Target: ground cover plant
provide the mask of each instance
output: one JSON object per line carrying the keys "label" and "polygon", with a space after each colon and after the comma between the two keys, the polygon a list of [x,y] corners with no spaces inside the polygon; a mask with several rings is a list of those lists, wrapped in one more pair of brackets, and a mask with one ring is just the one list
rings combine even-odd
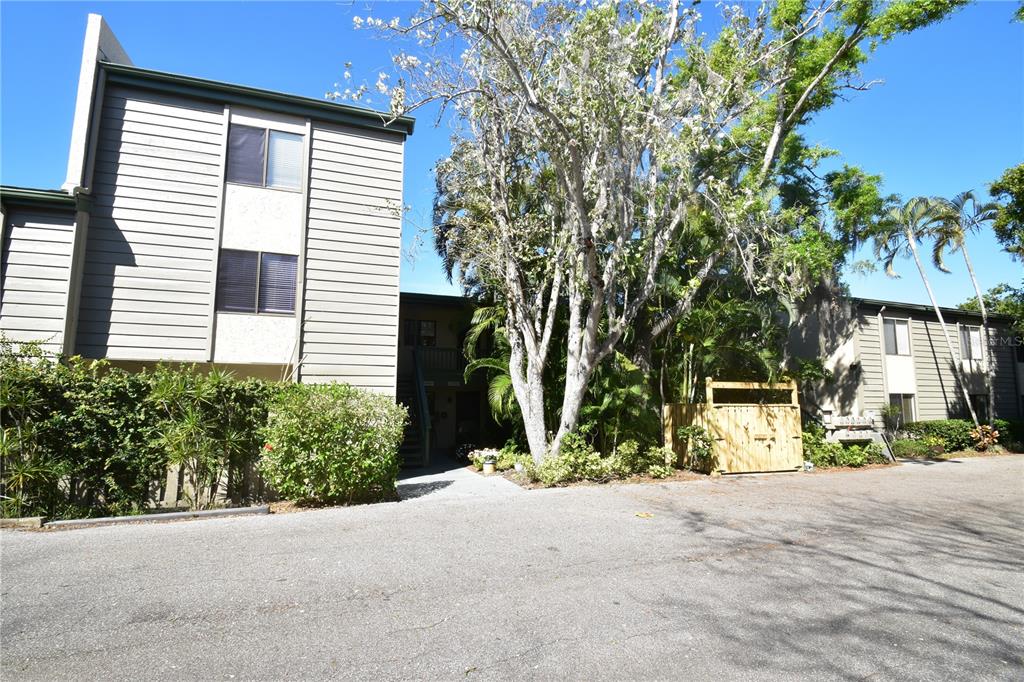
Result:
{"label": "ground cover plant", "polygon": [[810,423],[805,426],[802,437],[805,460],[809,461],[817,468],[847,467],[858,468],[870,464],[884,464],[888,461],[881,445],[873,442],[864,444],[844,444],[826,441],[824,428],[816,423]]}

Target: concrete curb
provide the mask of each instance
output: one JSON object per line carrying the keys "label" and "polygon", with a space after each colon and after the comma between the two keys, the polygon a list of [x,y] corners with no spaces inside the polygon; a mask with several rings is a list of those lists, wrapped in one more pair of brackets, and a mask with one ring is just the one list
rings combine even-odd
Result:
{"label": "concrete curb", "polygon": [[250,507],[230,508],[200,511],[189,511],[114,517],[91,518],[62,520],[47,522],[41,526],[47,529],[68,529],[98,526],[146,523],[157,523],[178,520],[198,519],[234,516],[261,515],[269,514],[270,510],[269,504]]}
{"label": "concrete curb", "polygon": [[9,529],[38,529],[42,527],[44,523],[45,517],[40,516],[36,517],[29,517],[7,518],[0,519],[0,528]]}

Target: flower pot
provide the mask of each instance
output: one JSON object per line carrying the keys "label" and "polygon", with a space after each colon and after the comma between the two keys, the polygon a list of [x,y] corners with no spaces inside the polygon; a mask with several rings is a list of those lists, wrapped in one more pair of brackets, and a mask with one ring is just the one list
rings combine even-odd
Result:
{"label": "flower pot", "polygon": [[496,469],[496,463],[493,461],[485,461],[483,464],[483,468],[482,470],[484,475],[490,475],[495,473]]}

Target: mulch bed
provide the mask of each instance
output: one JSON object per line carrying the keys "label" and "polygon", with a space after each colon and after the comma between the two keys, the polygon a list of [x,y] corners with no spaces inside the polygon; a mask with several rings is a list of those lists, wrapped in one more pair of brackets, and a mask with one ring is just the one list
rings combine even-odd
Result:
{"label": "mulch bed", "polygon": [[[548,486],[536,481],[532,481],[524,474],[516,472],[513,468],[502,472],[498,472],[493,476],[501,476],[525,489],[545,489],[551,487],[588,487],[612,484],[654,484],[670,482],[701,480],[709,478],[707,475],[687,470],[676,470],[672,475],[661,478],[655,478],[647,476],[634,476],[623,479],[616,478],[605,481],[581,481],[554,486]],[[470,467],[470,470],[483,475],[474,468]]]}

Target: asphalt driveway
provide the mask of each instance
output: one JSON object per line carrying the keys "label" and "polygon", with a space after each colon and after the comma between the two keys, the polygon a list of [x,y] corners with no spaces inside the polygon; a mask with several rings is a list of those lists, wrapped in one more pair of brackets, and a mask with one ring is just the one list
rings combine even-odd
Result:
{"label": "asphalt driveway", "polygon": [[1021,680],[1024,670],[1024,457],[999,457],[848,473],[797,474],[656,485],[604,486],[489,496],[422,496],[408,502],[286,515],[43,533],[5,532],[0,536],[0,665],[3,679],[588,679],[766,679]]}

